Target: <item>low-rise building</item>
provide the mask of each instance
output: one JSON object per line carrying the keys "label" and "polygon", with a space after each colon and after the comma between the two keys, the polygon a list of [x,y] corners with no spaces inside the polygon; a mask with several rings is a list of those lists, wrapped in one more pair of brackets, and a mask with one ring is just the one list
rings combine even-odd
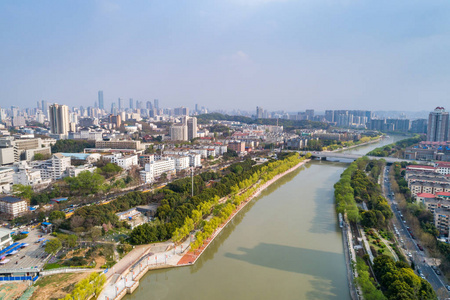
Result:
{"label": "low-rise building", "polygon": [[32,161],[31,164],[32,168],[41,171],[41,176],[43,180],[56,180],[61,179],[68,176],[67,168],[71,166],[71,157],[66,157],[60,153],[55,153],[49,160],[43,161]]}
{"label": "low-rise building", "polygon": [[0,227],[0,250],[4,249],[12,244],[13,244],[12,235],[13,231],[9,229],[2,227]]}
{"label": "low-rise building", "polygon": [[28,206],[26,201],[20,198],[8,196],[6,197],[0,198],[0,212],[4,213],[7,217],[9,219],[13,219],[22,215],[26,213],[28,209],[27,210]]}
{"label": "low-rise building", "polygon": [[42,179],[40,170],[32,169],[26,161],[22,161],[20,162],[16,162],[13,166],[14,170],[13,179],[13,183],[16,184],[29,185],[33,187],[44,183],[43,179]]}
{"label": "low-rise building", "polygon": [[95,143],[95,147],[98,148],[102,148],[121,149],[129,149],[140,150],[142,149],[140,141],[132,140],[123,140],[114,139],[107,141],[103,140],[97,141]]}
{"label": "low-rise building", "polygon": [[238,153],[246,152],[245,151],[245,142],[241,141],[236,141],[232,142],[229,142],[228,145],[228,149],[232,150]]}
{"label": "low-rise building", "polygon": [[78,176],[81,172],[88,171],[92,173],[97,169],[97,167],[92,165],[86,164],[87,165],[73,166],[68,167],[67,172],[68,172],[68,176],[73,177],[74,177]]}
{"label": "low-rise building", "polygon": [[116,153],[111,155],[106,155],[105,154],[104,159],[116,164],[122,168],[125,169],[129,169],[133,166],[138,164],[138,156],[136,155],[125,155],[125,156],[120,153]]}
{"label": "low-rise building", "polygon": [[155,160],[155,155],[153,154],[142,154],[140,155],[139,156],[139,165],[144,166],[149,163],[150,163]]}
{"label": "low-rise building", "polygon": [[5,193],[10,193],[11,190],[13,185],[13,177],[14,171],[12,168],[8,167],[0,167],[0,193],[4,194]]}
{"label": "low-rise building", "polygon": [[175,169],[177,172],[189,168],[190,164],[190,160],[188,156],[172,156],[173,160],[174,158],[175,165]]}

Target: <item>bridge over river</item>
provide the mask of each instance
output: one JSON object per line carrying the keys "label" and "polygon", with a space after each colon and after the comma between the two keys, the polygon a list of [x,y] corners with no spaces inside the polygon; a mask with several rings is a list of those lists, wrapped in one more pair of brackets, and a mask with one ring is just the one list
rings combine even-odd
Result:
{"label": "bridge over river", "polygon": [[357,154],[338,152],[331,152],[325,151],[321,152],[315,151],[299,151],[300,155],[305,155],[309,152],[313,158],[318,158],[323,160],[330,159],[337,159],[356,160],[361,157],[366,156],[370,159],[383,159],[385,160],[387,164],[392,164],[396,162],[400,162],[405,161],[410,163],[415,162],[419,162],[415,160],[399,159],[400,158],[387,157],[380,157]]}

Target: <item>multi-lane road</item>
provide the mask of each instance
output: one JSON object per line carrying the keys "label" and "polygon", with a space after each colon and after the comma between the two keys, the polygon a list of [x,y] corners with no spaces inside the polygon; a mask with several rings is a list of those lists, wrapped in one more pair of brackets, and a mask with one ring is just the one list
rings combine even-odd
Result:
{"label": "multi-lane road", "polygon": [[416,271],[420,276],[422,273],[426,280],[431,284],[440,300],[450,297],[450,294],[446,286],[444,277],[437,274],[429,264],[433,260],[426,257],[426,251],[421,251],[417,245],[421,243],[417,239],[413,239],[412,235],[407,226],[400,211],[398,210],[397,203],[392,195],[392,192],[388,178],[390,167],[388,166],[384,169],[383,184],[383,192],[390,205],[395,217],[391,221],[397,230],[396,237],[405,255],[413,261],[416,267]]}

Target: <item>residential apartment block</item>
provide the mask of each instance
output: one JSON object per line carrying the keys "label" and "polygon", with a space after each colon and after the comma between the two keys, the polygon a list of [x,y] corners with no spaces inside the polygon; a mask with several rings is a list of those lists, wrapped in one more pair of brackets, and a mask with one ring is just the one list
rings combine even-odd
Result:
{"label": "residential apartment block", "polygon": [[0,198],[0,212],[6,214],[7,218],[12,219],[22,215],[27,212],[27,210],[28,206],[26,201],[20,198],[8,196],[6,197]]}

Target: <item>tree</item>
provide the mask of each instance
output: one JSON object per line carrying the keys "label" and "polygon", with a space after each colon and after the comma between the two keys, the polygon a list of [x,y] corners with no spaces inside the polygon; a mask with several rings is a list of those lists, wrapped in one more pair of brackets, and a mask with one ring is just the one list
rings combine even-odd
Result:
{"label": "tree", "polygon": [[50,222],[60,219],[65,219],[65,213],[61,211],[53,211],[50,213],[49,220]]}
{"label": "tree", "polygon": [[45,252],[49,253],[50,254],[54,254],[60,249],[62,245],[60,240],[56,239],[52,239],[48,241],[47,242],[45,246]]}
{"label": "tree", "polygon": [[70,248],[74,248],[77,244],[78,237],[74,234],[72,234],[67,237],[67,246]]}
{"label": "tree", "polygon": [[41,153],[36,153],[33,158],[33,160],[45,160],[49,158],[48,155],[45,155]]}
{"label": "tree", "polygon": [[91,230],[90,234],[93,241],[96,241],[98,237],[99,238],[102,234],[102,230],[101,229],[97,227],[93,227]]}
{"label": "tree", "polygon": [[12,186],[12,193],[17,196],[26,199],[31,199],[34,193],[31,186],[28,185],[16,184]]}

